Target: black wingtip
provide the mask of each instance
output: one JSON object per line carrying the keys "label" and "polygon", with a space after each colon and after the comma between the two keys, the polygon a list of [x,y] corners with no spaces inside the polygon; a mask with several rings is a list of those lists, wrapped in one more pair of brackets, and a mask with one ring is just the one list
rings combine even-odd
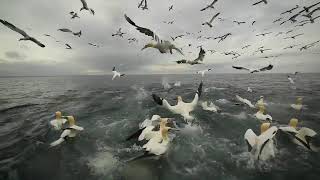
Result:
{"label": "black wingtip", "polygon": [[145,128],[141,128],[143,129],[140,129],[125,139],[125,141],[128,141],[135,138],[138,138],[142,132]]}
{"label": "black wingtip", "polygon": [[203,82],[201,80],[200,86],[199,84],[198,91],[197,92],[199,97],[201,97],[202,91]]}
{"label": "black wingtip", "polygon": [[159,105],[163,105],[162,99],[158,96],[154,94],[152,94],[152,96],[155,102]]}

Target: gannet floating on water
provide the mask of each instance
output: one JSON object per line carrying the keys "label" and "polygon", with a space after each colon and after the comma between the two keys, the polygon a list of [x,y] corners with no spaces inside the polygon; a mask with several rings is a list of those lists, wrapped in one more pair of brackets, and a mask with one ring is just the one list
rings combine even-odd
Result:
{"label": "gannet floating on water", "polygon": [[67,121],[66,119],[62,117],[62,113],[59,111],[58,111],[55,113],[56,119],[50,121],[50,125],[53,126],[54,129],[57,130],[61,130],[64,123],[68,122]]}
{"label": "gannet floating on water", "polygon": [[154,100],[157,104],[162,106],[170,111],[175,114],[179,114],[184,117],[185,120],[189,121],[195,119],[190,114],[195,108],[197,105],[202,92],[202,89],[203,83],[201,82],[195,95],[193,101],[189,103],[183,102],[182,97],[180,96],[178,96],[177,101],[178,99],[177,105],[173,106],[170,105],[167,100],[164,99],[154,94],[152,94],[152,96]]}
{"label": "gannet floating on water", "polygon": [[271,123],[272,119],[271,115],[265,113],[265,109],[266,109],[264,105],[263,106],[259,106],[258,109],[259,109],[257,113],[256,112],[254,116],[259,120],[264,121],[270,121]]}
{"label": "gannet floating on water", "polygon": [[177,62],[177,64],[188,64],[192,65],[201,64],[200,61],[202,62],[204,59],[206,53],[204,49],[203,50],[201,46],[200,49],[199,54],[197,58],[193,60],[187,60],[183,59],[175,62]]}
{"label": "gannet floating on water", "polygon": [[211,29],[213,27],[212,22],[213,22],[215,18],[218,18],[216,17],[220,15],[220,13],[215,14],[212,18],[211,18],[209,22],[206,22],[201,25],[208,25]]}
{"label": "gannet floating on water", "polygon": [[167,41],[160,40],[159,36],[158,36],[152,31],[146,28],[142,27],[141,27],[137,25],[125,14],[125,18],[127,21],[127,22],[133,26],[135,26],[138,31],[148,36],[150,36],[158,43],[149,43],[145,45],[142,49],[143,50],[147,48],[154,48],[158,49],[160,53],[166,53],[170,52],[170,54],[172,54],[174,49],[175,50],[179,52],[179,53],[183,55],[182,51],[174,45],[171,42]]}
{"label": "gannet floating on water", "polygon": [[297,127],[298,123],[298,119],[294,118],[292,118],[289,123],[289,126],[287,126],[279,127],[279,129],[289,135],[292,139],[294,143],[303,147],[309,150],[316,151],[320,150],[312,145],[310,142],[313,137],[317,135],[317,134],[314,130],[304,127],[299,128]]}
{"label": "gannet floating on water", "polygon": [[238,95],[236,95],[236,99],[241,102],[247,105],[251,108],[252,108],[256,107],[251,103],[252,102],[247,99],[245,99],[241,97]]}
{"label": "gannet floating on water", "polygon": [[248,146],[248,150],[253,156],[256,160],[266,160],[272,157],[275,157],[275,150],[274,143],[273,139],[277,132],[278,128],[274,126],[270,128],[270,123],[263,123],[260,128],[261,128],[261,134],[258,136],[254,133],[252,129],[248,129],[245,134],[244,137],[246,142]]}
{"label": "gannet floating on water", "polygon": [[95,13],[95,11],[93,9],[89,8],[86,1],[84,0],[80,0],[83,6],[80,10],[80,11],[85,10],[90,11],[93,16]]}
{"label": "gannet floating on water", "polygon": [[268,66],[258,69],[251,69],[239,66],[232,66],[234,69],[243,70],[249,71],[251,73],[260,72],[269,70],[273,69],[273,65],[269,64]]}
{"label": "gannet floating on water", "polygon": [[253,92],[253,91],[249,86],[247,89],[248,92]]}
{"label": "gannet floating on water", "polygon": [[113,81],[116,77],[120,77],[118,78],[125,76],[125,74],[120,74],[122,73],[117,72],[115,67],[114,66],[112,71],[113,75],[112,79]]}
{"label": "gannet floating on water", "polygon": [[205,72],[208,72],[212,70],[211,68],[208,69],[195,72],[198,74],[201,74],[202,78],[203,76],[204,78]]}
{"label": "gannet floating on water", "polygon": [[80,131],[84,130],[84,128],[79,126],[75,125],[75,120],[73,116],[68,116],[67,118],[69,125],[69,127],[64,129],[64,130],[60,136],[60,138],[59,139],[55,141],[50,144],[51,147],[56,146],[60,144],[66,140],[68,139],[66,138],[71,138],[75,137],[78,133]]}
{"label": "gannet floating on water", "polygon": [[298,111],[301,111],[303,107],[302,102],[303,98],[302,97],[298,97],[296,101],[296,104],[291,104],[290,106],[294,109]]}
{"label": "gannet floating on water", "polygon": [[37,44],[39,46],[43,48],[46,46],[39,41],[33,37],[30,37],[26,32],[22,30],[10,23],[4,20],[0,19],[0,22],[7,27],[12,30],[22,35],[23,37],[24,38],[20,38],[19,41],[24,41],[28,40],[33,42]]}
{"label": "gannet floating on water", "polygon": [[203,102],[202,101],[201,105],[203,109],[204,110],[213,112],[217,112],[220,113],[221,111],[219,107],[217,106],[212,102],[208,103],[207,101]]}

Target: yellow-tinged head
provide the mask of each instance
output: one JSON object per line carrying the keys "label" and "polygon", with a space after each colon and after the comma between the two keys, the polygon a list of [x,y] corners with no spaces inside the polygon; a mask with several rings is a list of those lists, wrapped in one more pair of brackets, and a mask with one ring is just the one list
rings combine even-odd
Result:
{"label": "yellow-tinged head", "polygon": [[154,47],[156,45],[152,43],[149,43],[145,45],[141,50],[143,50],[147,48]]}
{"label": "yellow-tinged head", "polygon": [[269,129],[271,124],[269,123],[263,123],[261,126],[261,134],[268,130]]}
{"label": "yellow-tinged head", "polygon": [[298,97],[297,100],[297,104],[301,105],[302,103],[303,98],[302,97]]}
{"label": "yellow-tinged head", "polygon": [[68,116],[67,119],[69,123],[69,126],[71,126],[75,125],[75,120],[73,116]]}
{"label": "yellow-tinged head", "polygon": [[167,127],[166,125],[168,122],[168,118],[161,118],[160,123],[160,132],[163,139],[166,140],[168,139],[168,132],[170,128],[171,127]]}
{"label": "yellow-tinged head", "polygon": [[292,118],[289,123],[289,127],[290,126],[294,128],[296,128],[298,123],[298,119],[294,118]]}
{"label": "yellow-tinged head", "polygon": [[62,113],[60,111],[56,111],[58,112],[55,112],[56,119],[61,119],[62,117]]}
{"label": "yellow-tinged head", "polygon": [[263,114],[264,114],[266,109],[264,105],[259,105],[258,109],[259,107],[259,112]]}

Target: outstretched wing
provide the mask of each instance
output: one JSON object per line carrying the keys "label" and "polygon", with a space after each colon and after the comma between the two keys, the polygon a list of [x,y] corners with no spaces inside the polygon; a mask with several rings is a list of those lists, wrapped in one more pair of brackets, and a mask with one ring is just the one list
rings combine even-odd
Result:
{"label": "outstretched wing", "polygon": [[205,53],[206,53],[202,48],[201,46],[199,54],[197,59],[193,60],[196,61],[203,61],[204,57],[205,57]]}
{"label": "outstretched wing", "polygon": [[58,29],[59,31],[66,32],[71,32],[72,34],[72,31],[71,30],[66,28],[61,28],[63,29]]}
{"label": "outstretched wing", "polygon": [[83,5],[83,7],[88,7],[88,6],[85,0],[81,0],[81,1]]}
{"label": "outstretched wing", "polygon": [[12,30],[20,34],[25,37],[26,37],[29,35],[26,33],[22,30],[18,28],[12,24],[4,20],[0,19],[0,22],[7,27]]}
{"label": "outstretched wing", "polygon": [[256,136],[257,138],[256,134],[251,130],[253,129],[248,129],[245,134],[244,137],[248,146],[248,150],[250,153],[252,149],[256,143]]}
{"label": "outstretched wing", "polygon": [[231,66],[235,69],[241,70],[245,70],[250,71],[248,68],[237,66]]}
{"label": "outstretched wing", "polygon": [[219,17],[220,13],[218,13],[214,15],[209,22],[210,24],[214,21],[215,17],[216,19],[218,15]]}
{"label": "outstretched wing", "polygon": [[187,63],[187,60],[183,60],[185,59],[177,61],[176,60],[177,64],[183,64]]}
{"label": "outstretched wing", "polygon": [[260,71],[265,71],[273,69],[273,64],[272,66],[271,64],[267,66],[260,69]]}
{"label": "outstretched wing", "polygon": [[125,14],[125,16],[124,14],[126,21],[127,19],[127,22],[136,27],[137,30],[142,33],[148,36],[150,36],[155,40],[158,42],[160,41],[159,37],[152,31],[149,29],[142,27],[141,27],[137,25]]}

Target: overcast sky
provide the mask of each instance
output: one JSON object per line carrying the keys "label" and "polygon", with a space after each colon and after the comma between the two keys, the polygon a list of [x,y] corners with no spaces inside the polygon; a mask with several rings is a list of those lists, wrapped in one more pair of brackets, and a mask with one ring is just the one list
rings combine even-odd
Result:
{"label": "overcast sky", "polygon": [[[200,13],[200,10],[213,0],[148,0],[148,10],[137,9],[140,0],[87,0],[88,6],[96,11],[94,16],[87,11],[79,11],[82,5],[80,0],[2,0],[0,8],[0,18],[9,22],[24,30],[47,46],[42,48],[31,42],[17,41],[22,36],[0,24],[0,76],[25,75],[64,75],[109,74],[114,65],[127,74],[138,74],[161,73],[169,74],[190,73],[213,66],[213,73],[238,73],[239,71],[232,69],[231,65],[243,65],[251,68],[267,66],[270,62],[275,66],[271,73],[289,73],[297,71],[304,72],[319,72],[320,62],[320,43],[306,51],[299,51],[299,47],[320,40],[320,18],[313,24],[308,24],[302,27],[293,27],[298,24],[288,22],[281,26],[277,23],[271,23],[282,16],[286,20],[294,14],[280,15],[284,11],[288,10],[296,6],[311,5],[319,0],[269,0],[267,5],[262,4],[255,6],[250,6],[257,0],[220,0],[216,3],[215,8]],[[143,51],[140,49],[153,39],[140,33],[132,26],[125,21],[124,14],[128,15],[137,24],[155,31],[163,40],[170,40],[170,37],[191,32],[195,35],[186,36],[173,42],[178,47],[183,48],[184,56],[178,53],[170,54],[160,54],[158,50],[149,48]],[[207,52],[203,65],[193,66],[175,64],[175,61],[182,59],[195,59],[199,53],[198,45],[203,45],[204,49],[208,50],[212,49],[218,51],[213,54]],[[199,35],[216,37],[230,32],[233,34],[224,41],[218,44],[217,40],[197,39]],[[226,19],[225,21],[215,20],[212,28],[200,25],[205,21],[209,21],[216,12],[221,12],[220,17]],[[68,28],[76,32],[81,30],[83,34],[80,38],[67,33],[56,31],[60,28]],[[234,50],[242,55],[236,60],[230,56],[226,56],[220,53]],[[121,27],[125,33],[124,38],[110,36]],[[70,19],[69,11],[77,11],[81,19]],[[273,50],[262,53],[252,53],[261,46]],[[279,32],[286,32],[293,29],[292,34],[275,36]],[[267,32],[274,32],[264,37],[257,37],[256,34]],[[294,39],[283,39],[300,33],[305,34]],[[129,44],[127,38],[136,38],[139,42]],[[301,45],[292,49],[283,50],[283,48],[295,44]],[[65,49],[64,42],[69,44],[73,47],[72,51]],[[101,45],[100,49],[88,45],[89,42]],[[246,24],[238,25],[232,22],[234,20],[247,22]],[[62,42],[58,43],[52,38],[42,35],[49,34]],[[272,55],[280,57],[265,59],[260,57]],[[244,50],[240,49],[247,44],[252,46]],[[175,20],[173,24],[167,24],[162,22]],[[173,4],[173,12],[167,9]],[[313,15],[320,16],[320,10]],[[298,17],[298,22],[306,18]],[[252,26],[251,24],[255,19],[256,23]],[[192,46],[188,47],[189,42]],[[300,8],[294,12],[300,11]]]}

